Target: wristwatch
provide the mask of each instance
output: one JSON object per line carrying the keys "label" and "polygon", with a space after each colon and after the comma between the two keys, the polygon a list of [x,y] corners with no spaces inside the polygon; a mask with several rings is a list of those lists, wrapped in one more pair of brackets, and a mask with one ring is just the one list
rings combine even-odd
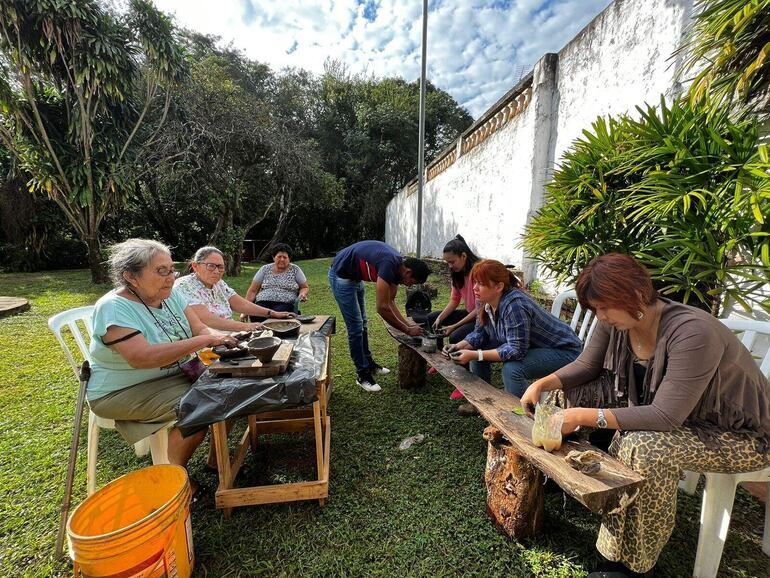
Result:
{"label": "wristwatch", "polygon": [[606,419],[605,414],[603,409],[598,409],[597,424],[598,428],[606,428],[608,427],[608,423]]}
{"label": "wristwatch", "polygon": [[483,355],[483,350],[481,349],[479,349],[477,350],[478,354],[478,361],[482,361],[484,360]]}
{"label": "wristwatch", "polygon": [[267,316],[268,318],[272,318],[273,311],[272,310],[268,310]]}

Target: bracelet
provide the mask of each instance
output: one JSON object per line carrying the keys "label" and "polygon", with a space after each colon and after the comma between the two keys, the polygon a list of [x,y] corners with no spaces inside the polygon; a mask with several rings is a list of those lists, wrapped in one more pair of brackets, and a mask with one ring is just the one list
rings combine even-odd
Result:
{"label": "bracelet", "polygon": [[272,318],[272,314],[273,312],[272,310],[268,310],[267,316],[268,318]]}
{"label": "bracelet", "polygon": [[483,355],[483,350],[481,349],[479,349],[477,350],[478,354],[478,361],[482,361],[484,360]]}

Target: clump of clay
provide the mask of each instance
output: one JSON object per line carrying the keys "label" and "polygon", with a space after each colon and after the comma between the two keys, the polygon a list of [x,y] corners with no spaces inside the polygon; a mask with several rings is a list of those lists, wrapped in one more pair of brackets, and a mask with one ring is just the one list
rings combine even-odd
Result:
{"label": "clump of clay", "polygon": [[569,452],[564,459],[571,467],[585,474],[593,474],[598,473],[601,468],[602,455],[600,453],[593,450],[586,450],[584,451],[574,450]]}

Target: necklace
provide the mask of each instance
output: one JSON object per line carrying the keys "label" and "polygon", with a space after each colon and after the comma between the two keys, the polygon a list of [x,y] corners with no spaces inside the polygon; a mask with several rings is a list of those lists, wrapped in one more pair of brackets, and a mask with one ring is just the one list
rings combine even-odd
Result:
{"label": "necklace", "polygon": [[657,339],[657,330],[660,317],[662,311],[662,307],[659,302],[656,302],[654,314],[651,322],[648,328],[649,334],[652,335],[653,342],[648,352],[646,346],[639,337],[639,332],[635,333],[631,330],[629,330],[629,339],[632,351],[639,361],[649,360],[654,350],[655,342]]}

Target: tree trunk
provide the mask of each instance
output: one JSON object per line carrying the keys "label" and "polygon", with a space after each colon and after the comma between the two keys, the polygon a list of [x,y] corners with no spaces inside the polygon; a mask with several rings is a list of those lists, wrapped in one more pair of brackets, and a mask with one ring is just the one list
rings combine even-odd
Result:
{"label": "tree trunk", "polygon": [[542,528],[544,515],[544,501],[543,474],[516,451],[505,439],[497,428],[490,426],[484,430],[484,437],[488,442],[488,452],[485,479],[487,490],[487,512],[500,533],[518,540],[534,535]]}
{"label": "tree trunk", "polygon": [[271,238],[263,248],[259,255],[260,259],[268,260],[267,259],[271,247],[282,239],[285,233],[290,220],[290,214],[293,202],[293,195],[291,189],[283,189],[282,193],[279,199],[278,212],[278,220],[276,228]]}
{"label": "tree trunk", "polygon": [[411,389],[424,386],[426,378],[426,370],[427,364],[424,358],[410,347],[403,344],[399,344],[398,353],[398,383],[401,388],[406,389]]}
{"label": "tree trunk", "polygon": [[84,241],[87,247],[89,267],[91,271],[92,283],[97,284],[107,283],[109,279],[106,266],[103,261],[101,249],[101,244],[98,236],[89,236]]}

